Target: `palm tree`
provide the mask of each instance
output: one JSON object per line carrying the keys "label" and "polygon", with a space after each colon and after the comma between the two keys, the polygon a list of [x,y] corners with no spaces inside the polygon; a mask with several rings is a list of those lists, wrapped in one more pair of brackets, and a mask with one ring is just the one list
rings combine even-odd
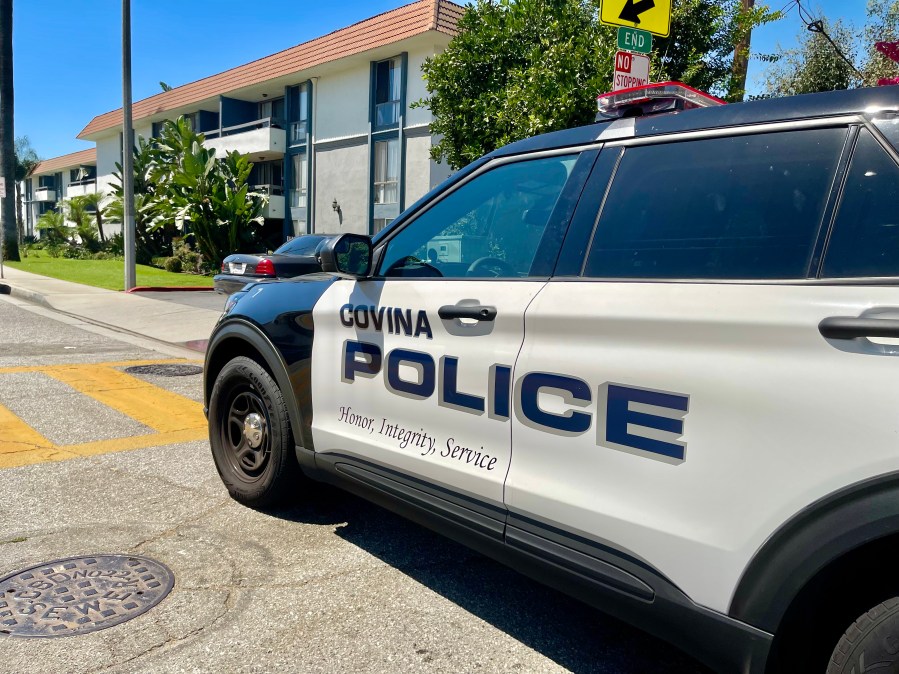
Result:
{"label": "palm tree", "polygon": [[[15,175],[14,139],[14,95],[13,84],[12,21],[13,13],[12,0],[0,0],[0,173],[5,178],[11,196],[13,189],[11,184]],[[6,259],[18,261],[19,257],[15,216],[15,203],[13,198],[3,198],[0,214],[4,236],[4,255]]]}
{"label": "palm tree", "polygon": [[24,234],[24,225],[21,184],[41,161],[26,135],[15,139],[14,149],[15,157],[15,186],[16,208],[16,217],[18,236],[17,240],[20,246],[23,242]]}
{"label": "palm tree", "polygon": [[87,212],[93,211],[96,219],[96,224],[101,244],[105,245],[106,241],[103,229],[103,218],[105,211],[102,205],[105,195],[101,192],[96,192],[83,195],[82,199]]}

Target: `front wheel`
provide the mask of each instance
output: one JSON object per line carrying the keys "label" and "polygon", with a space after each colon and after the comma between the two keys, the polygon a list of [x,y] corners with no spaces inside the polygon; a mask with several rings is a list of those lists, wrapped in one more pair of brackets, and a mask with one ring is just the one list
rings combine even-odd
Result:
{"label": "front wheel", "polygon": [[295,458],[287,408],[281,391],[271,376],[257,362],[245,357],[237,357],[227,363],[217,377],[210,397],[209,412],[209,428],[212,453],[216,467],[232,498],[248,506],[261,507],[271,505],[283,499],[291,487],[296,487],[299,471]]}
{"label": "front wheel", "polygon": [[874,672],[886,674],[899,672],[899,597],[894,597],[875,606],[860,616],[845,632],[833,652],[827,670],[827,674],[862,674],[866,672]]}

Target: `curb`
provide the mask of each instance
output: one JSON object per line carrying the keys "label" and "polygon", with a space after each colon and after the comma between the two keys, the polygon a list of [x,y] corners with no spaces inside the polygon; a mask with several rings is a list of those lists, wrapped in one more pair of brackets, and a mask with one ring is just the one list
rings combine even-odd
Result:
{"label": "curb", "polygon": [[23,289],[14,285],[4,284],[0,284],[0,294],[6,294],[52,310],[54,309],[45,296],[39,292]]}
{"label": "curb", "polygon": [[163,286],[159,287],[153,286],[138,286],[124,292],[128,293],[153,292],[175,292],[184,291],[191,292],[214,291],[214,287],[210,286],[189,286],[177,287]]}

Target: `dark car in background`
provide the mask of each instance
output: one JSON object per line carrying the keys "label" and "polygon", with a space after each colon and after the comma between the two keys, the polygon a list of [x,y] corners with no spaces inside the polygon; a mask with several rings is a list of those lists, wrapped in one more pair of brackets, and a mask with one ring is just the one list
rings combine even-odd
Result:
{"label": "dark car in background", "polygon": [[222,261],[221,274],[214,276],[214,288],[216,292],[229,295],[240,290],[248,283],[277,278],[289,278],[322,270],[315,252],[322,245],[334,236],[328,235],[301,235],[288,241],[270,254],[246,254],[236,253],[228,256]]}

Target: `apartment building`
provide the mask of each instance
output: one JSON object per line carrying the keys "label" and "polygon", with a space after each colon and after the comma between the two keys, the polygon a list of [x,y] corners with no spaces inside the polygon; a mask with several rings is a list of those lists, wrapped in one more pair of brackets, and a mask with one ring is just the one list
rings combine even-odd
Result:
{"label": "apartment building", "polygon": [[[410,106],[427,95],[421,69],[425,59],[444,50],[464,9],[446,0],[420,0],[261,59],[133,103],[134,135],[147,138],[158,135],[164,121],[184,115],[218,154],[237,149],[254,163],[251,185],[270,194],[264,214],[269,242],[309,232],[375,233],[397,216],[401,211],[447,177],[450,169],[431,160],[429,152],[435,140],[430,131],[431,114],[425,109]],[[77,137],[96,144],[95,187],[109,193],[115,164],[122,159],[122,109],[95,116]],[[38,186],[46,174],[33,174]]]}
{"label": "apartment building", "polygon": [[97,191],[97,174],[96,147],[83,150],[40,162],[24,182],[23,191],[23,206],[26,235],[35,235],[35,224],[42,214],[50,210],[56,210],[63,200]]}

